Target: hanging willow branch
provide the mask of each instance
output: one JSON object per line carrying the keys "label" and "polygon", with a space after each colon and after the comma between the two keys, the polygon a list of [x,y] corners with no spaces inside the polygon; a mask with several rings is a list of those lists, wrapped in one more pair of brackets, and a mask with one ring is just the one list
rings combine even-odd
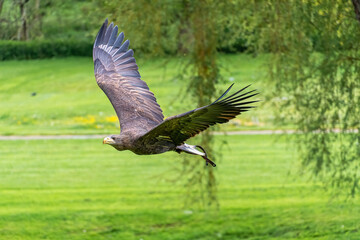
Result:
{"label": "hanging willow branch", "polygon": [[308,1],[291,0],[282,2],[273,0],[257,6],[264,17],[259,23],[259,39],[270,39],[266,46],[271,55],[269,73],[275,89],[272,96],[277,117],[276,122],[282,125],[292,123],[300,134],[296,135],[296,143],[303,168],[303,172],[309,173],[322,181],[327,188],[353,195],[359,190],[360,170],[360,62],[356,60],[360,55],[360,26],[354,15],[354,10],[358,14],[358,1],[353,0],[353,6],[350,1],[334,1],[330,0]]}
{"label": "hanging willow branch", "polygon": [[[186,71],[190,77],[187,94],[191,94],[198,106],[203,106],[209,104],[217,94],[215,87],[219,79],[218,65],[216,59],[217,34],[215,21],[216,17],[214,11],[215,6],[214,1],[187,1],[184,10],[188,12],[184,14],[190,18],[188,19],[189,25],[188,38],[191,43],[188,49],[190,57],[189,61],[191,63]],[[187,171],[186,175],[190,176],[187,185],[188,193],[187,195],[192,197],[187,199],[189,204],[194,202],[198,202],[196,192],[200,193],[200,198],[204,204],[209,205],[213,204],[218,205],[216,190],[216,180],[213,168],[207,167],[195,160],[195,164],[190,163],[190,167],[188,167],[190,160],[186,159],[183,162]],[[204,148],[209,149],[208,153],[210,158],[214,159],[213,144],[213,137],[206,130],[201,136],[201,144]]]}

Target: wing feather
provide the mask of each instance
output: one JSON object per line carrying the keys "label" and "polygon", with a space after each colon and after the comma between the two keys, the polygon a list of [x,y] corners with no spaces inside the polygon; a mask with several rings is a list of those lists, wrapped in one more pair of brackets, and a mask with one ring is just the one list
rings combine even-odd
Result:
{"label": "wing feather", "polygon": [[133,50],[129,49],[129,40],[124,41],[124,33],[118,34],[118,27],[112,23],[108,26],[108,20],[106,19],[99,31],[94,43],[93,53],[94,69],[96,80],[99,86],[108,97],[115,110],[120,122],[121,131],[141,131],[145,132],[162,122],[164,117],[154,95],[149,89],[146,83],[141,79],[135,59]]}
{"label": "wing feather", "polygon": [[259,93],[254,93],[255,90],[243,93],[244,90],[250,86],[250,85],[238,91],[226,98],[222,99],[229,91],[233,85],[231,85],[221,97],[211,104],[204,107],[198,108],[185,113],[170,117],[151,130],[139,139],[141,141],[145,144],[154,144],[155,139],[161,136],[169,138],[176,146],[183,144],[185,140],[190,138],[205,130],[209,127],[217,123],[225,123],[234,118],[238,115],[255,107],[253,106],[249,105],[259,101],[243,101],[257,95]]}

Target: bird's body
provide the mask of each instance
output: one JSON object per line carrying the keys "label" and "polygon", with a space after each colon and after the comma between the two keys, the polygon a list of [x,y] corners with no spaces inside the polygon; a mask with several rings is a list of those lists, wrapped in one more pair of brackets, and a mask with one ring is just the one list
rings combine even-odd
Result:
{"label": "bird's body", "polygon": [[[208,159],[205,151],[202,147],[195,145],[187,145],[185,141],[211,126],[217,123],[224,123],[235,117],[241,113],[253,107],[248,105],[257,101],[243,101],[258,94],[253,91],[243,92],[248,86],[233,94],[228,97],[224,98],[232,86],[218,99],[211,104],[194,110],[165,119],[153,93],[149,89],[146,83],[140,79],[140,75],[138,71],[138,67],[133,56],[133,50],[128,50],[129,40],[123,42],[124,36],[123,32],[118,35],[118,28],[111,23],[108,27],[107,19],[102,26],[96,38],[93,50],[94,70],[97,83],[107,96],[112,104],[119,119],[121,131],[119,135],[113,135],[105,138],[104,143],[111,145],[119,151],[128,150],[140,155],[158,154],[169,151],[184,152],[201,156],[208,162],[215,166],[213,162]],[[199,147],[202,152],[196,149]]]}
{"label": "bird's body", "polygon": [[167,151],[175,150],[176,146],[174,143],[170,142],[165,139],[161,139],[161,137],[150,142],[145,142],[142,137],[143,135],[120,133],[120,135],[113,135],[104,139],[105,143],[111,143],[114,139],[115,143],[110,144],[115,148],[120,151],[129,150],[139,155],[145,155],[158,154],[163,153]]}

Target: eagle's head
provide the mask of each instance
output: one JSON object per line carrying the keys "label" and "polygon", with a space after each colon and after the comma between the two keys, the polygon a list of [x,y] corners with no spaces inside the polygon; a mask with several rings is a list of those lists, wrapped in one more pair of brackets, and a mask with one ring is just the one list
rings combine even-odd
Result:
{"label": "eagle's head", "polygon": [[120,151],[128,149],[125,146],[124,142],[123,142],[121,137],[119,136],[121,135],[110,135],[112,136],[105,137],[103,141],[103,144],[108,144],[112,146],[118,150]]}

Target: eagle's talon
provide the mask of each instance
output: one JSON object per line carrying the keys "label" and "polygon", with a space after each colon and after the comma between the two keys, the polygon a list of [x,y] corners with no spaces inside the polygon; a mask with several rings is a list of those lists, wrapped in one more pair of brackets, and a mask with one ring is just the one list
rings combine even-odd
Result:
{"label": "eagle's talon", "polygon": [[195,147],[197,147],[201,149],[203,151],[204,155],[205,156],[201,156],[205,159],[206,163],[206,165],[207,167],[209,163],[214,167],[216,167],[216,164],[212,161],[209,159],[208,160],[207,154],[204,148],[198,145],[195,145]]}
{"label": "eagle's talon", "polygon": [[206,164],[207,166],[209,162],[212,166],[212,167],[216,167],[216,164],[210,160],[209,159],[205,160],[207,161]]}

